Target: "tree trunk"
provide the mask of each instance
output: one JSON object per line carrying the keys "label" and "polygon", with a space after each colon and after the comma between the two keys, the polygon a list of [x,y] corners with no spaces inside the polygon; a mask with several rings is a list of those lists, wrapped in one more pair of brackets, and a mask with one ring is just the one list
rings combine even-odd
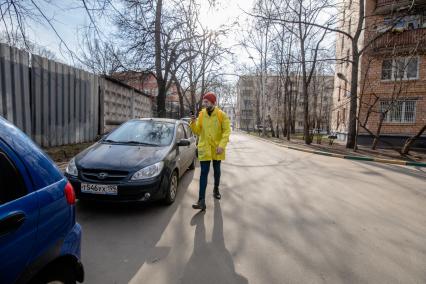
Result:
{"label": "tree trunk", "polygon": [[287,119],[286,117],[287,122],[286,127],[286,133],[287,139],[289,142],[291,137],[291,133],[292,113],[292,87],[291,78],[288,77],[288,71],[286,77],[286,82],[285,86],[286,96],[288,96],[287,103],[288,101]]}
{"label": "tree trunk", "polygon": [[155,27],[155,60],[156,74],[158,90],[157,99],[157,113],[158,117],[165,117],[166,113],[165,103],[166,97],[166,88],[162,73],[162,67],[161,54],[162,50],[161,41],[161,27],[162,5],[162,0],[157,0],[156,10]]}
{"label": "tree trunk", "polygon": [[317,89],[318,79],[319,78],[315,77],[313,83],[312,88],[313,86],[313,91],[312,95],[314,96],[313,109],[313,115],[312,119],[313,123],[312,122],[313,128],[318,128],[317,121],[318,121],[317,114],[317,110],[318,96]]}
{"label": "tree trunk", "polygon": [[[356,125],[357,105],[357,93],[358,79],[359,59],[358,51],[353,53],[353,58],[356,56],[358,59],[353,59],[352,68],[351,74],[352,78],[351,77],[350,100],[349,120],[348,123],[348,137],[346,145],[346,148],[354,148],[355,144],[356,129],[357,123]],[[358,48],[353,46],[356,50]]]}
{"label": "tree trunk", "polygon": [[255,90],[256,94],[255,96],[256,98],[256,129],[260,124],[260,120],[261,122],[260,117],[260,89],[259,91],[257,87]]}
{"label": "tree trunk", "polygon": [[[304,136],[305,144],[311,144],[311,138],[309,134],[309,109],[308,92],[307,75],[305,55],[305,38],[303,32],[302,26],[302,22],[300,22],[299,25],[299,35],[301,56],[302,78],[302,96],[304,99]],[[300,18],[301,16],[301,10],[299,16]]]}
{"label": "tree trunk", "polygon": [[358,79],[358,73],[360,56],[358,48],[358,43],[360,36],[363,31],[363,24],[365,12],[364,9],[364,1],[359,1],[359,7],[358,24],[356,32],[354,37],[352,41],[352,58],[351,81],[350,96],[351,94],[350,103],[349,120],[348,133],[348,137],[346,145],[346,148],[354,148],[355,146],[356,137],[357,133],[356,129],[357,125],[356,121],[357,109],[357,101]]}
{"label": "tree trunk", "polygon": [[[325,81],[324,79],[323,84],[321,87],[320,100],[319,110],[319,114],[317,122],[317,128],[321,130],[323,130],[322,123],[322,118],[323,112],[322,114],[323,107],[323,103],[324,87]],[[318,137],[317,139],[317,144],[318,142]]]}
{"label": "tree trunk", "polygon": [[180,83],[174,75],[174,81],[176,84],[179,100],[179,118],[183,118],[185,115],[185,111],[183,97],[182,87],[181,87]]}
{"label": "tree trunk", "polygon": [[378,144],[380,137],[382,127],[385,116],[382,112],[380,118],[380,119],[377,131],[374,138],[372,146],[372,150],[375,150]]}
{"label": "tree trunk", "polygon": [[401,154],[406,155],[410,150],[410,148],[413,144],[426,130],[426,123],[415,136],[408,139],[407,140],[404,145],[401,151]]}
{"label": "tree trunk", "polygon": [[[272,119],[270,115],[268,115],[268,123],[271,129],[271,133],[272,137],[275,137],[274,126],[273,128],[273,123]],[[266,131],[265,129],[264,131]]]}

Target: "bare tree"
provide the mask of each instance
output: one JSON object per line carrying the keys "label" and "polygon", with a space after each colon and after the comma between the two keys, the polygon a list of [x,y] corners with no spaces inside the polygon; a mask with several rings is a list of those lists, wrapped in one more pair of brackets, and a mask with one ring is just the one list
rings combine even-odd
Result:
{"label": "bare tree", "polygon": [[[179,82],[181,95],[186,94],[185,88],[190,88],[192,105],[194,109],[197,101],[195,96],[198,86],[198,82],[201,81],[201,90],[205,89],[208,75],[213,65],[218,64],[218,56],[220,56],[220,45],[218,39],[222,32],[213,32],[202,29],[198,20],[199,6],[195,0],[179,1],[175,0],[165,3],[161,0],[122,0],[130,12],[117,18],[117,23],[120,28],[121,37],[127,48],[127,53],[133,55],[134,68],[154,71],[158,86],[157,105],[158,116],[165,116],[165,102],[166,94],[173,83],[179,78],[184,81]],[[187,73],[187,77],[181,74]]]}
{"label": "bare tree", "polygon": [[[388,33],[399,21],[400,17],[395,19],[386,32],[380,33],[370,33],[370,37],[363,37],[363,47],[359,47],[360,41],[365,30],[364,21],[367,17],[365,11],[365,1],[354,0],[350,2],[352,7],[356,7],[357,12],[357,16],[353,19],[356,24],[352,25],[346,25],[346,19],[339,16],[335,17],[336,13],[330,13],[331,16],[320,22],[316,21],[310,21],[307,17],[289,18],[283,17],[284,13],[272,13],[268,15],[256,14],[251,15],[279,23],[296,24],[300,26],[313,27],[321,29],[328,32],[334,32],[344,37],[350,42],[351,50],[350,55],[344,58],[338,58],[337,61],[348,61],[351,65],[350,94],[350,105],[349,120],[348,137],[346,145],[347,148],[356,148],[355,144],[357,131],[357,124],[356,120],[358,105],[358,98],[357,94],[358,86],[358,77],[361,55],[367,51],[374,42]],[[294,2],[305,2],[307,3],[316,2],[316,4],[321,6],[321,10],[326,9],[332,9],[339,6],[342,14],[346,11],[345,2],[328,0],[314,1],[306,1],[300,0]],[[278,8],[283,2],[283,0],[272,0]],[[355,29],[348,30],[348,26],[355,26]],[[312,8],[312,5],[307,6]],[[411,8],[415,5],[410,5]]]}
{"label": "bare tree", "polygon": [[4,32],[3,32],[1,33],[0,34],[0,42],[3,43],[19,48],[28,52],[34,54],[53,60],[58,60],[55,53],[47,48],[40,45],[36,43],[31,41],[26,37],[22,37],[22,35],[18,33],[11,36],[11,35]]}
{"label": "bare tree", "polygon": [[426,130],[426,123],[414,136],[407,139],[403,146],[401,150],[401,154],[406,155],[409,153],[410,149],[416,140],[420,138],[420,137]]}
{"label": "bare tree", "polygon": [[90,32],[86,32],[83,38],[81,43],[80,60],[81,64],[92,72],[96,74],[107,75],[112,75],[117,72],[124,69],[123,63],[124,63],[123,57],[124,59],[123,51],[117,48],[113,43],[109,42],[102,41],[94,34],[90,34]]}
{"label": "bare tree", "polygon": [[[267,19],[262,19],[258,18],[253,22],[249,23],[249,29],[245,31],[245,35],[243,39],[240,43],[242,47],[246,50],[248,57],[252,60],[256,67],[259,81],[257,85],[261,88],[256,93],[256,124],[262,127],[262,135],[266,136],[266,120],[270,115],[269,111],[267,107],[271,94],[269,94],[268,83],[268,70],[270,66],[269,56],[272,32],[271,22]],[[257,13],[264,14],[271,9],[269,1],[264,1],[260,0],[255,2],[253,9],[253,13]]]}
{"label": "bare tree", "polygon": [[270,23],[293,24],[292,28],[287,28],[288,32],[292,33],[297,41],[300,55],[302,90],[302,95],[304,99],[304,131],[305,143],[311,144],[311,137],[309,134],[310,125],[309,120],[309,98],[308,91],[315,69],[317,63],[318,55],[322,43],[326,35],[330,31],[319,28],[317,23],[322,12],[329,7],[328,1],[306,1],[300,0],[296,1],[284,0],[270,0],[264,9],[250,14],[254,16]]}

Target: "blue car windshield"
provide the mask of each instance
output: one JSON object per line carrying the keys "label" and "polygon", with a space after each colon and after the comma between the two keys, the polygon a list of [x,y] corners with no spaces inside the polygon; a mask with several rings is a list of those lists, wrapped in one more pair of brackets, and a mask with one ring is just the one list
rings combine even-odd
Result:
{"label": "blue car windshield", "polygon": [[104,139],[103,142],[116,143],[125,143],[137,145],[158,146],[165,146],[170,145],[173,139],[174,133],[175,124],[173,123],[149,120],[136,120],[134,121],[130,121],[124,124],[118,128]]}

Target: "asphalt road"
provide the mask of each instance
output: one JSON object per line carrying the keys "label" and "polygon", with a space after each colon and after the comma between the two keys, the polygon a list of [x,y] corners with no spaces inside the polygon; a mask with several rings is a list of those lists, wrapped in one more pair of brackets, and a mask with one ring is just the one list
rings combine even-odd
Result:
{"label": "asphalt road", "polygon": [[187,172],[180,182],[177,200],[171,207],[165,207],[157,204],[145,205],[111,205],[77,204],[78,220],[83,227],[82,257],[86,272],[86,283],[94,284],[99,283],[256,283],[426,283],[426,171],[414,168],[344,160],[285,149],[236,132],[231,137],[226,160],[222,167],[222,201],[214,201],[212,194],[213,175],[209,177],[207,213],[197,213],[190,206],[198,197],[199,168]]}

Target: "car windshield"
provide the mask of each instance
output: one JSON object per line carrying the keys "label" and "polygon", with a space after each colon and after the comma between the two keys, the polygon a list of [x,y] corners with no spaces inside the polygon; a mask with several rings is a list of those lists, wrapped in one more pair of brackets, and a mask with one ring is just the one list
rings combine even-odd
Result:
{"label": "car windshield", "polygon": [[130,121],[124,124],[117,129],[109,135],[103,140],[104,142],[117,143],[126,143],[138,145],[161,146],[165,146],[170,145],[173,138],[175,125],[173,123],[150,120],[140,120],[138,121]]}

